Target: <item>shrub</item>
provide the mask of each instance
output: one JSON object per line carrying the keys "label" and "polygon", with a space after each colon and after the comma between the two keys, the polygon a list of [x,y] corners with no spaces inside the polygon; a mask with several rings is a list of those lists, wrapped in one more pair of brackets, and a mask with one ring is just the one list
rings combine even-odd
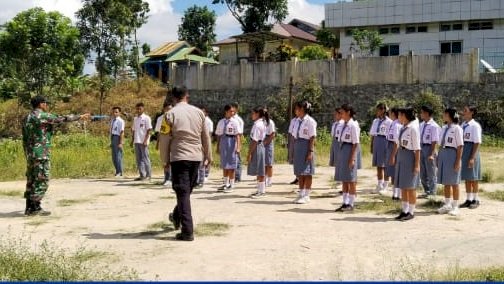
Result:
{"label": "shrub", "polygon": [[318,45],[309,45],[304,47],[300,50],[300,51],[298,55],[301,60],[321,60],[328,59],[329,57],[326,50],[322,46]]}
{"label": "shrub", "polygon": [[431,106],[434,110],[434,114],[433,116],[434,120],[438,121],[442,121],[442,115],[444,111],[444,106],[443,102],[442,97],[436,94],[430,89],[426,89],[415,96],[412,105],[419,115],[422,106],[425,105]]}

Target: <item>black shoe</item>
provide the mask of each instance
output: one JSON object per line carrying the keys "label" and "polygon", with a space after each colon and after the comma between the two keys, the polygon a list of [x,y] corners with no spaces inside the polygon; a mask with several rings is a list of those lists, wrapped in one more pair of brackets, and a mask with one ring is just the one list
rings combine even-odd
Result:
{"label": "black shoe", "polygon": [[347,207],[350,205],[344,204],[343,205],[335,210],[335,212],[344,212],[346,208]]}
{"label": "black shoe", "polygon": [[29,216],[30,216],[33,210],[32,207],[32,203],[30,199],[28,198],[26,198],[26,203],[24,215]]}
{"label": "black shoe", "polygon": [[422,194],[417,197],[419,199],[428,199],[429,195],[430,194]]}
{"label": "black shoe", "polygon": [[135,178],[134,181],[143,181],[147,179],[144,177],[137,177],[139,178]]}
{"label": "black shoe", "polygon": [[350,212],[354,210],[354,206],[349,205],[345,205],[347,206],[341,210],[344,212]]}
{"label": "black shoe", "polygon": [[226,189],[227,189],[228,186],[227,185],[223,185],[217,189],[217,192],[222,192]]}
{"label": "black shoe", "polygon": [[291,185],[297,185],[299,181],[298,181],[297,177],[294,181],[290,182]]}
{"label": "black shoe", "polygon": [[467,199],[464,203],[459,206],[459,208],[469,208],[472,203],[472,201],[468,200]]}
{"label": "black shoe", "polygon": [[395,201],[399,201],[402,199],[398,197],[392,197],[392,200]]}
{"label": "black shoe", "polygon": [[203,188],[204,185],[202,184],[198,184],[194,187],[197,189],[199,189]]}
{"label": "black shoe", "polygon": [[190,235],[188,234],[178,233],[175,237],[176,240],[183,241],[194,241],[194,235],[190,234]]}
{"label": "black shoe", "polygon": [[180,221],[175,220],[174,215],[173,217],[173,213],[170,213],[169,216],[169,220],[173,225],[175,229],[175,230],[179,230],[181,225]]}
{"label": "black shoe", "polygon": [[408,213],[402,218],[398,220],[400,221],[404,221],[402,222],[414,219],[414,215],[410,214],[412,213]]}
{"label": "black shoe", "polygon": [[474,209],[478,208],[480,204],[479,200],[473,200],[469,206],[468,208],[470,209]]}
{"label": "black shoe", "polygon": [[395,217],[395,221],[396,220],[400,221],[402,219],[408,214],[410,213],[401,212],[399,216]]}

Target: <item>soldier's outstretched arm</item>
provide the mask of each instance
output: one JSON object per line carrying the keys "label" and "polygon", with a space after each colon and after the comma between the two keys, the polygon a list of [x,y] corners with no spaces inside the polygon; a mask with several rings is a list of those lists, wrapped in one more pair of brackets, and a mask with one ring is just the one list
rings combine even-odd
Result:
{"label": "soldier's outstretched arm", "polygon": [[59,124],[67,122],[71,122],[89,118],[90,116],[89,114],[75,115],[68,115],[60,116],[53,114],[47,113],[43,113],[40,118],[40,122],[43,124]]}

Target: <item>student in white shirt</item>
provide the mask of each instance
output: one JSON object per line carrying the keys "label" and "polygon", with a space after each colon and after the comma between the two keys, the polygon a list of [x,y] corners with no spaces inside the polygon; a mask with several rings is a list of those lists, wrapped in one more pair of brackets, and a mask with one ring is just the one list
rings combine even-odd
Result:
{"label": "student in white shirt", "polygon": [[474,120],[474,117],[477,113],[477,108],[474,106],[466,106],[463,112],[463,116],[465,121],[462,126],[464,133],[464,150],[462,156],[462,171],[461,176],[465,183],[467,197],[465,203],[460,206],[462,208],[476,209],[480,204],[478,195],[479,187],[479,180],[481,180],[480,146],[482,142],[482,129],[479,123]]}
{"label": "student in white shirt", "polygon": [[224,107],[224,118],[219,121],[216,128],[215,133],[217,137],[217,150],[220,155],[220,165],[223,171],[223,185],[217,190],[227,193],[233,192],[235,181],[235,174],[238,157],[241,147],[241,136],[239,133],[239,126],[238,122],[234,117],[234,108],[229,104]]}
{"label": "student in white shirt", "polygon": [[397,146],[398,141],[398,137],[402,128],[402,126],[398,119],[398,114],[399,110],[396,106],[390,110],[389,116],[393,121],[390,126],[388,131],[387,138],[387,161],[386,176],[391,177],[391,184],[393,185],[393,189],[392,200],[396,201],[400,201],[401,195],[401,190],[396,185],[394,180],[395,172],[395,166],[392,161],[395,161],[396,156],[395,156],[397,151],[395,149]]}
{"label": "student in white shirt", "polygon": [[157,137],[156,148],[159,152],[161,161],[163,166],[164,173],[164,177],[163,186],[167,186],[171,185],[171,174],[169,156],[168,152],[170,140],[170,127],[166,115],[172,107],[168,101],[165,101],[163,105],[163,110],[162,114],[158,118],[154,130],[158,134]]}
{"label": "student in white shirt", "polygon": [[353,119],[355,112],[352,106],[345,104],[340,108],[343,125],[339,134],[339,150],[338,157],[336,161],[337,167],[336,174],[337,172],[336,180],[343,182],[343,205],[334,211],[338,212],[353,211],[356,196],[357,174],[357,154],[360,141],[360,129]]}
{"label": "student in white shirt", "polygon": [[444,120],[446,124],[441,131],[440,148],[438,159],[438,183],[444,185],[444,190],[445,202],[443,206],[437,210],[439,214],[448,214],[455,216],[459,214],[458,203],[460,194],[459,187],[461,176],[461,164],[462,150],[464,146],[463,141],[463,129],[458,125],[459,121],[457,110],[454,108],[447,108],[444,112]]}
{"label": "student in white shirt", "polygon": [[331,127],[331,132],[332,142],[330,151],[330,155],[329,166],[334,167],[335,167],[334,178],[334,180],[336,180],[337,170],[336,164],[337,158],[340,148],[339,138],[341,130],[341,126],[343,126],[344,122],[341,118],[341,108],[337,107],[334,111],[333,115],[333,119],[334,121]]}
{"label": "student in white shirt", "polygon": [[[289,164],[293,165],[294,149],[295,138],[294,135],[294,129],[298,119],[299,118],[295,117],[291,119],[288,130],[288,160]],[[293,185],[297,185],[298,183],[298,179],[296,175],[296,178],[289,184]]]}
{"label": "student in white shirt", "polygon": [[315,173],[315,151],[315,143],[317,132],[317,122],[309,115],[312,107],[311,103],[305,101],[301,101],[296,104],[295,109],[298,120],[295,129],[294,135],[295,139],[294,148],[294,174],[299,178],[299,195],[293,202],[297,204],[304,204],[310,202],[310,194],[312,183],[312,177]]}
{"label": "student in white shirt", "polygon": [[436,145],[438,144],[440,127],[434,120],[432,117],[434,113],[434,109],[430,106],[425,105],[421,107],[421,115],[422,123],[420,124],[421,156],[421,166],[420,179],[425,193],[418,198],[425,198],[436,195],[437,187],[436,180],[437,182],[436,171],[436,158],[437,154],[436,149]]}
{"label": "student in white shirt", "polygon": [[123,153],[124,137],[125,123],[121,116],[121,108],[116,106],[112,108],[113,119],[111,120],[110,127],[111,144],[112,154],[112,159],[115,169],[115,177],[119,178],[123,176]]}
{"label": "student in white shirt", "polygon": [[133,139],[131,143],[133,147],[134,143],[137,166],[140,176],[134,180],[136,181],[150,180],[151,176],[151,164],[149,154],[149,150],[150,136],[152,128],[152,123],[150,117],[144,113],[144,105],[145,104],[141,103],[136,104],[136,109],[137,115],[134,119],[132,130]]}
{"label": "student in white shirt", "polygon": [[254,122],[250,135],[250,142],[248,156],[247,160],[248,162],[247,174],[250,176],[255,176],[257,180],[257,191],[251,195],[251,198],[261,198],[266,196],[266,190],[265,177],[266,173],[265,162],[265,152],[264,141],[266,137],[267,128],[269,123],[269,113],[262,107],[257,107],[251,112],[251,117]]}
{"label": "student in white shirt", "polygon": [[[270,118],[267,125],[266,133],[266,137],[264,141],[265,152],[266,182],[266,187],[271,187],[272,185],[273,166],[274,162],[274,142],[276,135],[276,127],[274,121]],[[267,109],[265,107],[265,111],[269,117],[270,115]]]}
{"label": "student in white shirt", "polygon": [[[238,124],[238,130],[242,141],[244,138],[244,123],[243,119],[239,116],[239,104],[235,102],[236,103],[230,103],[233,108],[235,114],[234,117],[237,120]],[[238,153],[237,160],[237,164],[235,174],[235,178],[236,182],[241,182],[242,169],[241,156],[239,151]]]}
{"label": "student in white shirt", "polygon": [[[205,165],[203,161],[200,165],[198,172],[197,188],[199,188],[203,187],[208,178],[211,165],[209,164]],[[205,121],[206,129],[207,129],[209,133],[209,137],[212,138],[213,136],[214,129],[214,125],[213,121],[209,118],[208,113],[208,111],[205,106],[200,107],[200,108],[203,112],[205,115]]]}
{"label": "student in white shirt", "polygon": [[377,184],[375,192],[386,191],[388,187],[388,182],[389,178],[386,174],[385,169],[387,165],[386,157],[387,147],[387,142],[386,135],[392,121],[387,115],[388,111],[387,105],[383,103],[379,103],[376,107],[376,118],[373,122],[370,130],[371,144],[371,152],[373,156],[372,161],[372,166],[377,167]]}
{"label": "student in white shirt", "polygon": [[394,219],[400,221],[407,221],[413,219],[416,205],[416,189],[419,181],[420,163],[420,150],[421,152],[420,142],[419,123],[415,116],[415,112],[413,108],[409,107],[399,109],[399,119],[403,127],[400,132],[394,152],[391,156],[396,157],[394,163],[396,167],[394,180],[397,187],[401,189],[402,203],[402,213]]}

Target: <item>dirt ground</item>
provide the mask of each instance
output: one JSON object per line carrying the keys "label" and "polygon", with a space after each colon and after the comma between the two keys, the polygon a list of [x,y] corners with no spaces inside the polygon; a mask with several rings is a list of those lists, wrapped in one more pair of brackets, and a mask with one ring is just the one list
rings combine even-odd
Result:
{"label": "dirt ground", "polygon": [[[53,180],[43,206],[53,212],[52,217],[23,217],[24,201],[20,195],[14,197],[0,196],[0,234],[9,237],[29,237],[36,242],[48,240],[67,248],[87,247],[96,250],[109,252],[111,266],[126,266],[137,270],[141,279],[154,280],[374,280],[398,278],[401,270],[430,269],[448,269],[455,266],[481,268],[493,265],[504,265],[504,232],[502,202],[483,199],[481,207],[475,210],[463,210],[458,218],[437,215],[431,210],[419,210],[414,220],[403,223],[392,220],[395,215],[359,211],[343,214],[333,212],[341,202],[341,196],[332,195],[330,177],[334,169],[319,167],[314,183],[315,193],[309,205],[292,205],[294,187],[287,184],[293,179],[291,166],[278,164],[275,169],[274,185],[269,191],[268,198],[253,200],[247,196],[255,190],[253,180],[249,177],[237,186],[237,190],[230,194],[215,193],[220,181],[220,174],[214,169],[209,183],[202,189],[196,190],[192,197],[194,224],[223,223],[232,226],[223,236],[197,236],[195,242],[177,242],[173,240],[175,231],[152,228],[152,224],[167,220],[167,215],[175,203],[174,195],[167,189],[155,184],[138,184],[131,179],[77,180]],[[372,197],[369,193],[374,184],[373,170],[361,170],[359,174],[359,195],[356,202],[362,202]],[[0,183],[0,191],[23,190],[24,181]],[[482,185],[486,191],[502,188],[501,185]]]}

